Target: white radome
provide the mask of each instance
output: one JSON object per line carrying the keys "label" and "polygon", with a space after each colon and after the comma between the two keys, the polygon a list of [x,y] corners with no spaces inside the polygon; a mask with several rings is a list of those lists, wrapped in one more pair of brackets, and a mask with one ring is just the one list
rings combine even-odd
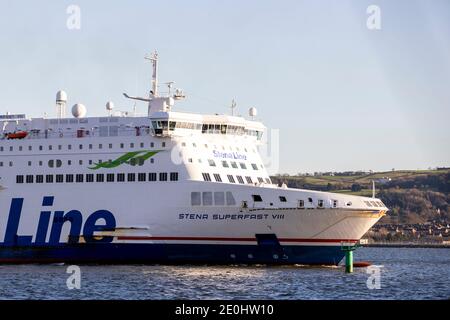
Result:
{"label": "white radome", "polygon": [[65,91],[61,90],[57,92],[56,97],[56,101],[59,102],[67,102],[67,93]]}
{"label": "white radome", "polygon": [[83,118],[86,116],[87,112],[87,111],[86,107],[82,104],[75,104],[72,108],[72,115],[76,118]]}
{"label": "white radome", "polygon": [[249,110],[249,114],[252,118],[253,117],[257,116],[257,109],[255,107],[251,107]]}
{"label": "white radome", "polygon": [[114,108],[114,106],[113,102],[110,101],[106,103],[106,108],[108,111],[112,111]]}

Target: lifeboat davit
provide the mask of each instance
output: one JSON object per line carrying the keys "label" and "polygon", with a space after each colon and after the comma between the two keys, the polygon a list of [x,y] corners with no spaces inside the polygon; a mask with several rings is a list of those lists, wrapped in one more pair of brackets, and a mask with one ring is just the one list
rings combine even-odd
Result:
{"label": "lifeboat davit", "polygon": [[28,134],[28,132],[24,131],[18,131],[16,132],[7,134],[7,139],[21,139],[25,138]]}

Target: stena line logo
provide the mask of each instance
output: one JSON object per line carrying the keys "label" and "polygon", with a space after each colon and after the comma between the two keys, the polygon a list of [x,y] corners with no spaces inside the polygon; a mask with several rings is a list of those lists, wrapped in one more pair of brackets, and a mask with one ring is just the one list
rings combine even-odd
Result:
{"label": "stena line logo", "polygon": [[243,154],[236,152],[223,152],[215,150],[213,150],[213,156],[216,158],[228,159],[241,160],[247,160],[247,156],[244,154]]}
{"label": "stena line logo", "polygon": [[[83,239],[89,243],[108,243],[114,240],[112,236],[97,237],[94,233],[100,231],[114,231],[116,227],[116,221],[114,216],[109,210],[98,210],[92,213],[86,220],[83,228],[83,218],[80,210],[71,210],[67,212],[61,211],[53,211],[49,210],[54,201],[54,196],[44,196],[42,203],[43,210],[40,213],[37,229],[35,235],[34,245],[55,245],[60,244],[61,232],[65,223],[70,223],[69,243],[78,243],[82,231]],[[32,245],[33,235],[18,235],[18,231],[21,220],[24,198],[13,198],[10,207],[3,245],[20,246]],[[50,228],[50,236],[48,242],[46,239]]]}

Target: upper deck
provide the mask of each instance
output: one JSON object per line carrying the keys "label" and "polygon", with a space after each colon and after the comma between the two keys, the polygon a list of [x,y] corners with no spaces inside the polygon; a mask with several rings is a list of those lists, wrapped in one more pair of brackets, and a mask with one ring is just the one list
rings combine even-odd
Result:
{"label": "upper deck", "polygon": [[157,137],[164,137],[208,134],[232,136],[244,136],[251,137],[255,143],[261,140],[263,132],[265,128],[260,122],[250,121],[243,118],[225,115],[203,115],[168,111],[170,112],[156,112],[149,117],[119,117],[115,116],[78,118],[55,118],[51,119],[39,118],[26,119],[20,118],[0,119],[0,145],[6,140],[25,139],[29,140],[44,139],[56,139],[79,138],[144,136],[149,135]]}

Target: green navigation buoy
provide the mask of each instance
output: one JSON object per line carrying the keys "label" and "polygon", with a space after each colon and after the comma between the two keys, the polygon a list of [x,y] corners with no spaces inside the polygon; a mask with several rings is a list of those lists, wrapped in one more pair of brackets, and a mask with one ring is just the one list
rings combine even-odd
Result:
{"label": "green navigation buoy", "polygon": [[357,247],[357,245],[353,243],[341,243],[341,250],[345,251],[345,272],[348,273],[353,273],[353,252]]}

